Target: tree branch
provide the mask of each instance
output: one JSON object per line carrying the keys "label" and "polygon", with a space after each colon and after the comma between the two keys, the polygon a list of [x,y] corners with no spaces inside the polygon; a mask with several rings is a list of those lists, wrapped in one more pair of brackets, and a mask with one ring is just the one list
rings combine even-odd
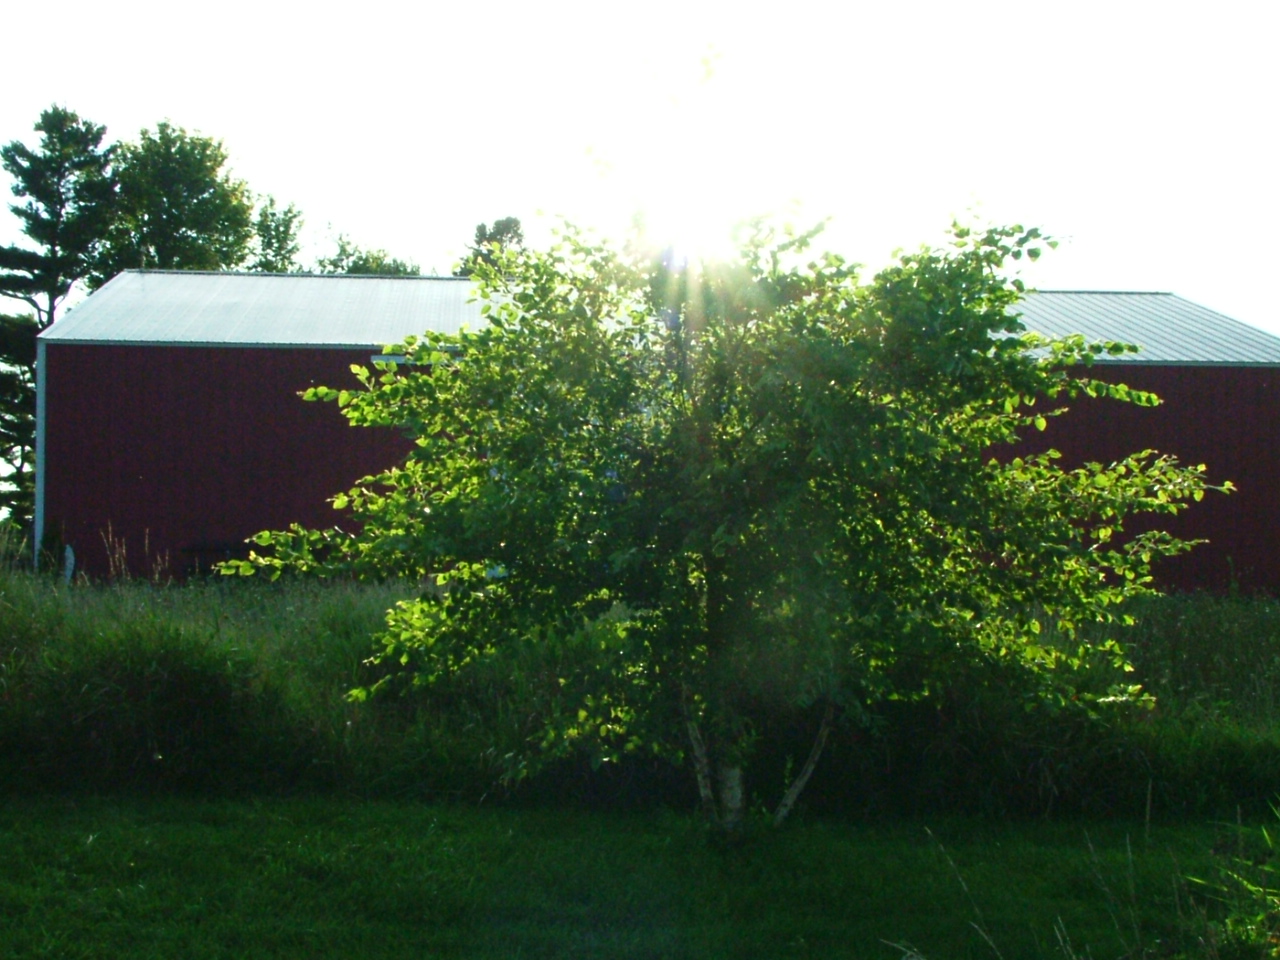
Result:
{"label": "tree branch", "polygon": [[712,824],[716,823],[718,818],[710,765],[705,742],[696,721],[692,717],[688,717],[686,722],[693,753],[695,775],[704,813]]}
{"label": "tree branch", "polygon": [[829,736],[835,713],[835,703],[828,702],[820,727],[807,760],[782,799],[773,817],[774,827],[780,826],[789,814],[801,793],[807,784],[819,760]]}

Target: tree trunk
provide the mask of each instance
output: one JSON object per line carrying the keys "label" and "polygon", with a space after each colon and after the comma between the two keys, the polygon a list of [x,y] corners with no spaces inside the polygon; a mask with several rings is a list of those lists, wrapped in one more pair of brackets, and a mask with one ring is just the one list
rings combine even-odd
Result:
{"label": "tree trunk", "polygon": [[721,763],[718,767],[720,810],[719,826],[725,834],[734,834],[741,827],[744,808],[743,769],[739,763]]}
{"label": "tree trunk", "polygon": [[711,769],[705,742],[696,721],[690,718],[686,722],[692,750],[695,775],[703,811],[709,822],[716,824],[718,820],[715,796],[713,791]]}
{"label": "tree trunk", "polygon": [[788,789],[774,814],[773,823],[775,827],[781,826],[808,782],[825,747],[834,718],[835,707],[833,703],[828,703],[818,732],[806,762]]}
{"label": "tree trunk", "polygon": [[692,750],[693,765],[703,812],[711,826],[725,834],[735,834],[742,825],[745,803],[743,784],[743,769],[740,762],[712,761],[706,742],[696,721],[689,718],[686,723]]}

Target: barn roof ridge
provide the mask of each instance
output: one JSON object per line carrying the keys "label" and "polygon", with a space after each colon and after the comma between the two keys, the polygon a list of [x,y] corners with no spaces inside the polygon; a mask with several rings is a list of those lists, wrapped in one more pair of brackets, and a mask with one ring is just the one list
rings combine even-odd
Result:
{"label": "barn roof ridge", "polygon": [[1028,287],[1027,294],[1070,294],[1093,295],[1142,296],[1171,296],[1178,297],[1179,295],[1170,291],[1138,290],[1112,290],[1088,289],[1044,288]]}
{"label": "barn roof ridge", "polygon": [[[40,334],[40,342],[104,345],[361,348],[403,342],[407,336],[432,332],[455,334],[465,327],[477,328],[484,320],[469,278],[244,273],[219,271],[156,271],[130,270],[118,274]],[[405,278],[424,282],[403,284]]]}
{"label": "barn roof ridge", "polygon": [[1100,362],[1138,364],[1280,366],[1280,337],[1172,293],[1153,292],[1040,290],[1031,291],[1014,306],[1026,328],[1048,336],[1084,335],[1088,341],[1118,341],[1136,344],[1141,348],[1139,354],[1100,358]]}
{"label": "barn roof ridge", "polygon": [[211,276],[228,277],[277,278],[312,278],[358,280],[404,280],[453,281],[466,282],[472,278],[452,275],[428,274],[364,274],[330,273],[307,271],[279,272],[236,270],[195,270],[139,268],[127,268],[116,276],[128,274],[141,275]]}
{"label": "barn roof ridge", "polygon": [[[40,334],[41,343],[254,347],[360,347],[396,344],[427,331],[451,334],[486,322],[470,278],[227,272],[129,270],[118,275]],[[1280,338],[1174,294],[1165,292],[1032,290],[1014,306],[1026,328],[1048,336],[1080,334],[1090,341],[1119,341],[1137,344],[1142,352],[1103,361],[1144,364],[1211,364],[1280,366]]]}

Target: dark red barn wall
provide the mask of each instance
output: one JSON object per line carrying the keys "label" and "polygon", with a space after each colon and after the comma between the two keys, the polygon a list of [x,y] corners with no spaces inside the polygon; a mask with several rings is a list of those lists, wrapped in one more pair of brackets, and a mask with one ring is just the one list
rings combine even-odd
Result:
{"label": "dark red barn wall", "polygon": [[1051,420],[1045,433],[1026,438],[1025,449],[1058,448],[1067,466],[1089,461],[1112,462],[1147,447],[1176,456],[1186,464],[1205,464],[1212,482],[1230,481],[1239,489],[1231,495],[1209,494],[1175,521],[1161,521],[1160,527],[1184,537],[1209,540],[1186,555],[1164,562],[1157,572],[1162,585],[1176,589],[1225,589],[1231,587],[1280,593],[1280,429],[1280,369],[1271,367],[1189,366],[1108,364],[1094,366],[1091,376],[1159,394],[1165,403],[1152,409],[1104,400],[1083,399],[1072,402],[1069,414]]}
{"label": "dark red barn wall", "polygon": [[[46,352],[45,531],[50,538],[73,545],[80,568],[97,575],[108,572],[107,530],[122,545],[134,573],[145,574],[160,560],[175,574],[201,568],[244,549],[243,540],[261,529],[279,529],[292,522],[325,527],[342,519],[325,501],[360,477],[401,460],[411,445],[395,432],[350,427],[332,404],[302,402],[296,393],[313,385],[354,385],[350,364],[368,362],[371,350],[95,346],[48,343]],[[1107,365],[1095,366],[1092,375],[1160,394],[1166,403],[1154,409],[1085,398],[1024,443],[1023,451],[1057,447],[1069,466],[1089,460],[1109,462],[1146,447],[1177,455],[1185,463],[1205,463],[1213,482],[1232,481],[1239,490],[1229,496],[1212,494],[1166,525],[1173,533],[1211,541],[1159,569],[1162,584],[1178,589],[1239,587],[1280,592],[1280,369],[1269,367]]]}
{"label": "dark red barn wall", "polygon": [[342,518],[325,500],[365,475],[377,472],[403,458],[411,443],[393,431],[351,427],[333,404],[304,402],[296,394],[311,385],[356,386],[351,363],[368,364],[372,351],[302,349],[76,345],[51,342],[46,346],[45,536],[74,547],[78,568],[97,576],[109,572],[107,531],[135,574],[149,574],[159,562],[174,574],[184,574],[246,551],[243,540],[260,530],[282,528],[293,522],[319,527],[335,525]]}

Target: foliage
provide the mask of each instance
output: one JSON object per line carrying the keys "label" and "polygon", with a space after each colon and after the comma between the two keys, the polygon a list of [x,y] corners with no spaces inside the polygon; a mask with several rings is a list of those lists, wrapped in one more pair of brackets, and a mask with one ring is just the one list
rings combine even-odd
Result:
{"label": "foliage", "polygon": [[1198,593],[1167,596],[1133,607],[1138,624],[1127,636],[1126,648],[1138,673],[1149,688],[1158,691],[1162,710],[1192,718],[1202,727],[1213,717],[1263,732],[1280,728],[1280,654],[1276,641],[1280,634],[1280,599],[1268,596],[1218,595]]}
{"label": "foliage", "polygon": [[318,259],[315,271],[324,274],[405,276],[416,276],[421,273],[418,264],[394,258],[384,249],[363,249],[341,233],[336,240],[337,249],[332,256]]}
{"label": "foliage", "polygon": [[0,510],[4,510],[10,522],[25,528],[31,519],[34,503],[34,476],[36,391],[35,376],[37,321],[33,316],[0,316],[0,461],[7,465],[7,472],[0,484]]}
{"label": "foliage", "polygon": [[[531,766],[519,792],[494,791],[494,778],[522,760],[530,738],[544,735],[546,719],[530,709],[545,698],[546,676],[589,677],[602,661],[600,650],[529,644],[505,649],[420,690],[353,703],[342,698],[353,685],[370,686],[398,666],[368,664],[369,640],[391,603],[413,595],[412,585],[233,578],[166,585],[134,581],[96,587],[17,572],[16,539],[0,565],[0,794],[60,789],[82,794],[132,788],[167,791],[198,786],[207,794],[339,793],[364,797],[502,798],[510,804],[644,810],[688,806],[696,797],[692,780],[664,760],[636,752],[594,770],[586,755]],[[1148,683],[1160,702],[1154,711],[1134,705],[1090,718],[1085,707],[1025,706],[1034,685],[1012,665],[991,664],[962,672],[936,697],[869,705],[869,727],[838,726],[798,807],[805,815],[844,821],[910,815],[936,817],[976,813],[997,818],[1141,817],[1148,807],[1156,819],[1267,816],[1266,798],[1280,794],[1280,730],[1256,698],[1240,697],[1240,715],[1197,709],[1198,692],[1166,688],[1164,671],[1145,672],[1144,665],[1228,644],[1268,603],[1254,600],[1218,609],[1210,599],[1155,598],[1139,615],[1167,622],[1184,615],[1208,625],[1202,633],[1152,638],[1127,681]],[[748,771],[747,796],[768,797],[803,758],[822,707],[798,714],[782,707],[754,715],[762,735]],[[1267,669],[1275,645],[1260,643],[1238,649],[1246,668]],[[1106,662],[1091,687],[1102,692],[1127,676]],[[164,763],[151,760],[151,744],[163,744]],[[1210,680],[1216,699],[1232,695]]]}
{"label": "foliage", "polygon": [[123,581],[107,587],[69,586],[12,570],[0,571],[0,632],[7,638],[0,654],[0,782],[6,790],[199,790],[213,792],[325,789],[338,779],[352,786],[389,778],[400,749],[425,751],[404,711],[369,712],[356,727],[341,694],[367,672],[360,665],[383,608],[403,592],[383,587],[296,584],[289,589],[226,589],[226,582],[167,585]]}
{"label": "foliage", "polygon": [[35,312],[31,317],[0,317],[0,458],[7,468],[0,490],[0,510],[21,524],[28,523],[33,509],[35,336],[54,321],[61,303],[76,282],[85,277],[112,216],[116,188],[111,169],[113,148],[102,146],[105,129],[62,107],[52,106],[42,113],[34,128],[42,136],[35,150],[16,140],[0,148],[0,166],[13,177],[12,193],[26,202],[9,205],[31,246],[0,246],[0,296],[19,300]]}
{"label": "foliage", "polygon": [[1209,945],[1216,960],[1248,960],[1280,957],[1280,879],[1277,875],[1275,842],[1268,828],[1247,829],[1237,822],[1234,837],[1214,848],[1219,857],[1217,876],[1210,878],[1189,877],[1195,889],[1203,891],[1217,908],[1209,929]]}
{"label": "foliage", "polygon": [[[380,656],[426,686],[512,648],[592,650],[568,675],[548,668],[532,710],[543,726],[533,741],[553,755],[584,747],[601,761],[640,750],[690,757],[707,814],[731,830],[743,813],[742,775],[768,708],[822,709],[814,750],[777,810],[784,817],[815,764],[836,713],[856,719],[869,702],[939,693],[967,663],[1008,662],[1036,678],[1035,696],[1071,699],[1070,673],[1092,654],[1081,624],[1117,624],[1121,600],[1151,590],[1150,562],[1189,546],[1159,531],[1121,536],[1133,515],[1175,513],[1206,490],[1203,473],[1147,451],[1113,464],[1061,469],[1051,454],[999,461],[991,451],[1044,424],[1043,403],[1086,393],[1151,404],[1150,396],[1078,376],[1077,365],[1119,345],[1087,345],[1078,337],[1053,342],[1025,333],[1013,312],[1023,285],[1004,276],[1005,263],[1039,256],[1039,232],[1015,227],[975,233],[956,227],[952,247],[909,254],[864,285],[839,256],[801,257],[809,236],[776,240],[757,227],[739,263],[704,267],[592,245],[571,231],[548,253],[512,248],[476,270],[490,326],[454,337],[431,334],[393,348],[409,362],[360,373],[366,391],[310,390],[308,397],[336,400],[353,424],[406,427],[417,439],[409,460],[335,498],[362,523],[358,534],[296,530],[257,537],[275,550],[230,569],[336,571],[421,578],[432,588],[390,610]],[[1122,657],[1113,636],[1097,644],[1106,656]],[[1041,637],[1046,624],[1061,638],[1052,645]]]}
{"label": "foliage", "polygon": [[255,237],[254,258],[248,266],[249,270],[258,272],[281,273],[296,272],[301,269],[296,258],[300,250],[298,235],[303,224],[302,213],[291,203],[283,209],[278,208],[274,196],[268,196],[258,209],[254,222]]}
{"label": "foliage", "polygon": [[491,230],[483,221],[476,227],[474,243],[455,272],[456,276],[469,277],[473,275],[477,264],[482,262],[493,266],[499,253],[506,247],[522,247],[524,243],[523,231],[519,219],[514,217],[496,219]]}
{"label": "foliage", "polygon": [[54,105],[42,113],[34,129],[42,135],[39,148],[33,149],[16,140],[0,148],[0,164],[14,179],[12,192],[26,203],[9,205],[11,212],[19,219],[23,233],[37,249],[9,246],[0,248],[0,295],[21,300],[35,311],[39,330],[55,321],[57,307],[75,282],[86,276],[112,216],[116,188],[111,171],[113,148],[102,146],[105,128],[83,119],[68,109]]}
{"label": "foliage", "polygon": [[116,213],[92,272],[91,283],[96,288],[124,269],[220,270],[242,264],[248,257],[253,236],[252,203],[247,186],[224,169],[228,158],[222,142],[161,121],[154,132],[142,129],[137,142],[121,144],[116,155],[116,173],[120,187]]}

